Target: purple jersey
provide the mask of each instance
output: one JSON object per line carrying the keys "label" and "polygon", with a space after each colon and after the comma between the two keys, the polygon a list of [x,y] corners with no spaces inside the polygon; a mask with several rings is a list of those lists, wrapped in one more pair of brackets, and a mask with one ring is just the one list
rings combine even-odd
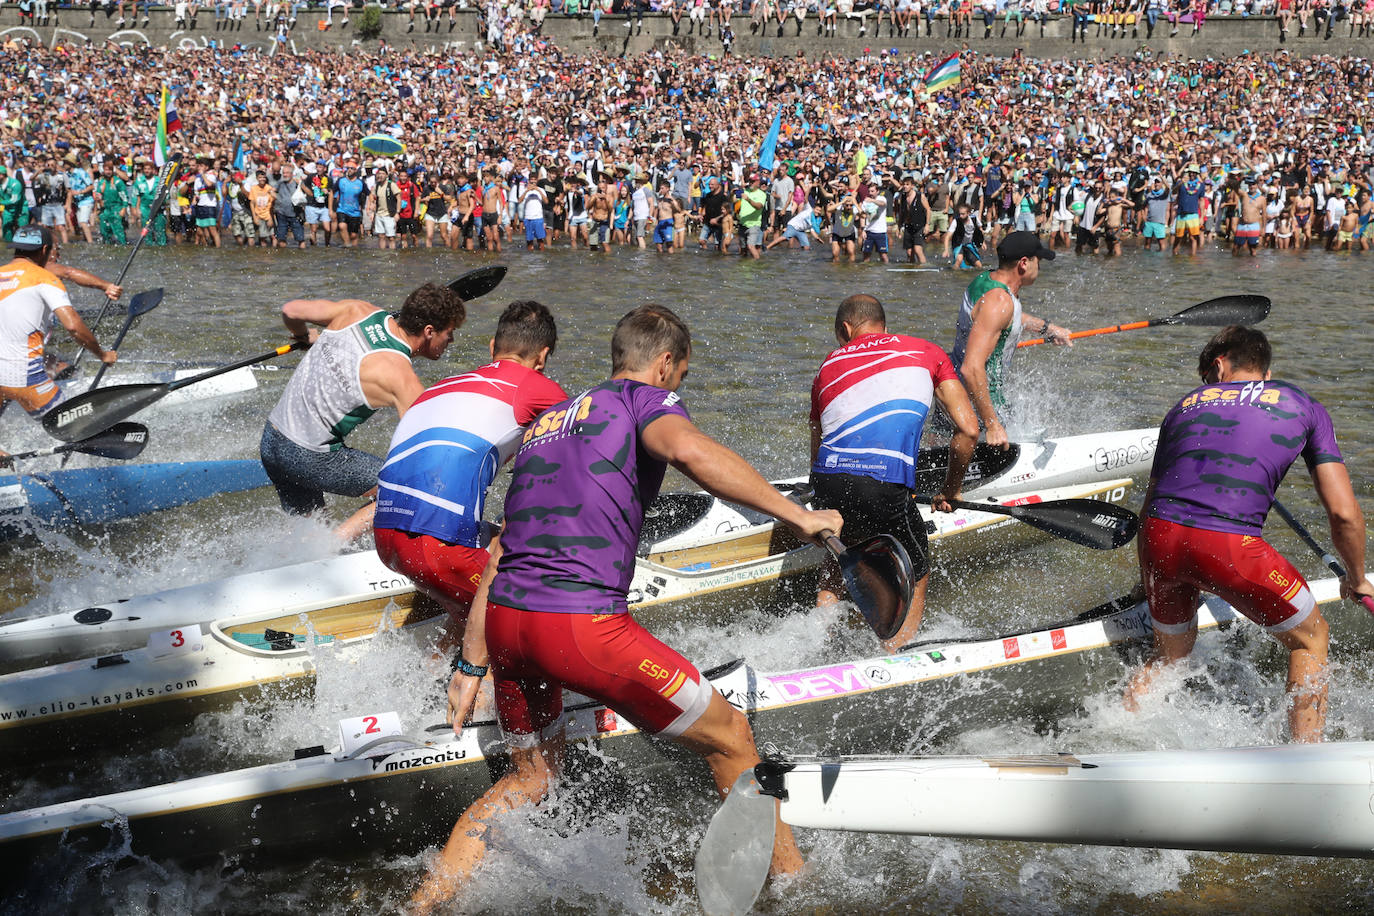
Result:
{"label": "purple jersey", "polygon": [[1239,381],[1199,387],[1180,401],[1163,419],[1151,476],[1155,494],[1147,508],[1147,515],[1190,527],[1240,534],[1259,535],[1277,488],[1294,459],[1301,454],[1311,471],[1317,464],[1343,461],[1328,413],[1322,405],[1294,385],[1279,381]]}
{"label": "purple jersey", "polygon": [[667,464],[649,455],[639,442],[640,433],[650,422],[665,415],[689,416],[676,393],[632,380],[613,380],[548,409],[529,427],[514,460],[513,477],[506,498],[501,561],[490,591],[492,601],[523,610],[568,613],[604,614],[627,612],[626,596],[635,568],[635,556],[645,508],[657,496]]}

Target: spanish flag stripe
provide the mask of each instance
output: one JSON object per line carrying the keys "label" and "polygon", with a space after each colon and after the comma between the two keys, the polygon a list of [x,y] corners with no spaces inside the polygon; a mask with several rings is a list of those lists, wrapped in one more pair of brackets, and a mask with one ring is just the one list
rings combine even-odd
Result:
{"label": "spanish flag stripe", "polygon": [[665,698],[671,699],[681,688],[686,681],[686,677],[685,673],[679,670],[666,687],[660,690],[660,694]]}

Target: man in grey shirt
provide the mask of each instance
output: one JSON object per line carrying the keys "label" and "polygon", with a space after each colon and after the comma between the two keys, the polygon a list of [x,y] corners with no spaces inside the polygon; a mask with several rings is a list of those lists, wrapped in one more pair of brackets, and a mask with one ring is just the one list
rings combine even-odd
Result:
{"label": "man in grey shirt", "polygon": [[781,164],[777,166],[771,187],[773,218],[770,235],[779,235],[783,233],[788,222],[793,217],[793,196],[795,189],[795,183],[788,173],[786,166]]}
{"label": "man in grey shirt", "polygon": [[685,160],[681,160],[671,174],[672,184],[672,195],[681,204],[684,211],[689,211],[691,207],[691,184],[694,177],[693,172]]}
{"label": "man in grey shirt", "polygon": [[288,230],[290,231],[298,247],[304,249],[306,245],[303,218],[303,207],[306,197],[302,184],[295,174],[294,166],[288,162],[281,166],[280,176],[273,184],[275,195],[273,215],[275,219],[275,247],[286,247]]}

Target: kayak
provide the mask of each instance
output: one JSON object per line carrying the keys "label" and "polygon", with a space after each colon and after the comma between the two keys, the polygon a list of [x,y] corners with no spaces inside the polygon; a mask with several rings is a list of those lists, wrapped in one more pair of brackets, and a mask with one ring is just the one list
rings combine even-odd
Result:
{"label": "kayak", "polygon": [[781,798],[781,820],[793,826],[820,829],[1041,842],[1153,847],[1249,853],[1374,858],[1374,742],[1337,742],[1317,744],[1223,749],[1011,756],[893,757],[766,761],[754,769],[764,794]]}
{"label": "kayak", "polygon": [[[216,619],[248,615],[268,618],[382,597],[398,599],[414,593],[410,581],[385,567],[372,550],[87,606],[62,613],[0,620],[0,672],[142,648],[152,636],[179,627],[198,625],[208,629]],[[680,605],[675,611],[682,614],[704,606],[717,616],[722,612],[718,594],[730,590],[733,602],[785,600],[794,580],[818,569],[826,554],[820,547],[800,543],[785,526],[736,524],[728,517],[734,510],[718,500],[710,510],[693,519],[671,519],[667,510],[646,521],[629,597],[635,609]],[[960,509],[951,513],[928,513],[928,536],[935,544],[954,535],[1015,524],[1005,516]],[[1100,484],[1001,497],[999,504],[1012,504],[1094,496],[1117,502],[1123,500],[1131,481],[1122,479]]]}
{"label": "kayak", "polygon": [[[172,392],[160,399],[159,406],[175,406],[243,393],[256,390],[258,383],[252,367],[242,367],[232,371]],[[122,360],[103,381],[104,385],[142,384],[149,383],[163,384],[194,376],[215,367],[186,367],[149,371],[139,370],[121,371]],[[83,386],[73,390],[85,391]]]}
{"label": "kayak", "polygon": [[220,494],[264,487],[270,483],[259,460],[224,460],[216,461],[134,464],[57,470],[35,474],[0,476],[0,540],[15,538],[40,528],[111,522],[186,504]]}
{"label": "kayak", "polygon": [[[110,850],[157,859],[216,860],[222,855],[263,855],[276,862],[290,857],[355,856],[379,851],[412,853],[443,841],[459,813],[487,788],[505,750],[498,727],[491,721],[472,723],[458,739],[444,723],[403,722],[395,713],[368,708],[362,699],[356,716],[396,723],[367,745],[339,744],[298,749],[291,760],[0,815],[0,880],[14,880],[63,847],[108,857]],[[1128,648],[1144,649],[1149,631],[1147,607],[1119,599],[1060,623],[988,638],[926,642],[897,655],[763,673],[739,659],[704,672],[727,701],[748,715],[758,741],[814,754],[874,752],[934,739],[944,727],[1066,713],[1080,705],[1086,683],[1105,683],[1124,674]],[[595,742],[594,752],[682,781],[675,761],[609,708],[569,695],[567,733],[570,740]],[[1240,616],[1220,599],[1208,598],[1199,608],[1199,628],[1205,632],[1235,623]],[[1311,582],[1314,597],[1325,604],[1339,599],[1337,579]],[[703,797],[710,792],[703,767],[698,776]]]}
{"label": "kayak", "polygon": [[[965,476],[964,498],[975,500],[1034,490],[1097,483],[1147,473],[1152,464],[1158,433],[1157,428],[1142,428],[1054,438],[1030,439],[1012,442],[1006,450],[978,442]],[[771,522],[770,517],[699,492],[660,495],[656,512],[680,525],[692,522],[690,530],[682,529],[688,541],[710,531],[718,533]],[[932,447],[919,450],[915,478],[915,491],[928,494],[938,492],[943,486],[948,459],[948,447]],[[785,492],[801,495],[809,493],[808,477],[795,477],[773,482]]]}

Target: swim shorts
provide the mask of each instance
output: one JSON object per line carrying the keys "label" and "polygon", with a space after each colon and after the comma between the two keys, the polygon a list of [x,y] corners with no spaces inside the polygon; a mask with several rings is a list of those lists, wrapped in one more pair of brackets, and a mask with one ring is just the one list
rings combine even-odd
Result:
{"label": "swim shorts", "polygon": [[878,534],[891,534],[906,550],[912,562],[915,579],[919,580],[929,573],[929,550],[926,524],[910,489],[900,484],[882,481],[860,475],[824,473],[812,473],[811,480],[814,507],[838,510],[845,519],[841,539],[848,546]]}
{"label": "swim shorts", "polygon": [[437,601],[455,616],[464,617],[474,597],[480,578],[489,558],[489,552],[482,548],[452,544],[425,534],[416,535],[402,530],[378,527],[374,529],[376,549],[379,557],[388,568],[410,578],[420,591]]}
{"label": "swim shorts", "polygon": [[628,614],[589,614],[540,612],[517,609],[489,602],[485,622],[499,722],[509,746],[531,747],[547,737],[562,715],[564,688],[604,703],[636,727],[670,738],[680,736],[705,713],[714,690],[692,663],[648,633]]}
{"label": "swim shorts", "polygon": [[1261,537],[1200,529],[1152,517],[1146,519],[1139,532],[1138,550],[1154,628],[1161,632],[1173,634],[1185,633],[1193,626],[1201,590],[1216,594],[1256,623],[1273,632],[1284,632],[1301,624],[1316,610],[1316,602],[1302,575]]}

